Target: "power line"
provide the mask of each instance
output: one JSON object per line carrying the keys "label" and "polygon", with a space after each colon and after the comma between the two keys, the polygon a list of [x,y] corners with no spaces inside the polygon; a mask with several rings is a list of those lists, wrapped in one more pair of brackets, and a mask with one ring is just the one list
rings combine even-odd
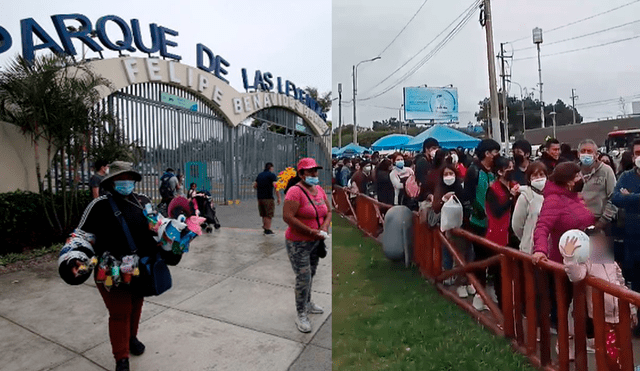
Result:
{"label": "power line", "polygon": [[[616,40],[609,42],[590,46],[576,49],[568,50],[551,54],[541,55],[541,57],[546,57],[564,54],[595,48],[622,42],[627,41],[638,38],[640,38],[640,34],[632,37],[621,39]],[[537,58],[536,55],[532,57],[518,58],[513,60],[516,61],[525,60]]]}
{"label": "power line", "polygon": [[427,48],[443,34],[450,27],[459,19],[465,15],[469,10],[475,7],[478,2],[479,1],[475,1],[472,5],[459,15],[428,43],[421,49],[404,63],[385,78],[368,90],[372,90],[379,86],[393,76],[397,72],[405,66],[421,53]]}
{"label": "power line", "polygon": [[[617,104],[619,101],[621,97],[615,97],[617,98],[612,98],[603,100],[587,102],[583,103],[576,104],[576,107],[591,107],[603,105],[608,105],[613,103]],[[640,94],[633,94],[635,95],[625,96],[621,98],[631,99],[640,98]]]}
{"label": "power line", "polygon": [[[577,36],[548,43],[544,44],[547,45],[551,45],[567,41],[569,41],[585,37],[590,36],[604,32],[619,28],[632,24],[640,22],[640,20],[637,20],[630,22],[612,27],[605,29]],[[516,51],[528,50],[537,48],[534,46],[529,47],[512,50],[515,52]]]}
{"label": "power line", "polygon": [[[381,92],[372,96],[360,99],[362,101],[373,99],[385,94],[394,88],[416,72],[434,56],[453,38],[457,35],[460,31],[469,21],[475,12],[475,8],[483,1],[481,0],[475,2],[469,9],[469,10],[462,20],[446,35],[444,39],[419,62],[407,72],[387,88]],[[385,79],[385,80],[392,76],[391,75]],[[381,85],[379,84],[375,86]]]}
{"label": "power line", "polygon": [[421,10],[427,2],[429,0],[425,0],[419,8],[401,30],[394,38],[377,56],[381,56],[396,40],[402,33],[413,20]]}
{"label": "power line", "polygon": [[[549,33],[569,26],[600,16],[628,6],[638,2],[640,2],[640,0],[635,0],[630,2],[614,8],[608,10],[588,17],[562,25],[552,29],[545,31],[545,33]],[[528,39],[528,35],[527,37],[523,37],[512,41],[509,43],[513,43]]]}

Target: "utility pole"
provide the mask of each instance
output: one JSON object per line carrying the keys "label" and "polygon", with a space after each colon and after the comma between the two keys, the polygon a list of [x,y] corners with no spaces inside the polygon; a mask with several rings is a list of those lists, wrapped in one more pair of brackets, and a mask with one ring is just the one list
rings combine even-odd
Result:
{"label": "utility pole", "polygon": [[502,84],[503,112],[504,112],[503,117],[503,128],[505,139],[504,137],[505,149],[506,154],[508,150],[509,137],[508,126],[508,116],[507,97],[506,82],[507,78],[505,66],[504,43],[501,43],[500,46],[501,50],[500,54],[501,64],[501,69],[502,73],[501,76],[502,80]]}
{"label": "utility pole", "polygon": [[541,71],[540,54],[540,45],[543,41],[542,29],[537,27],[533,29],[533,41],[537,47],[538,66],[539,80],[539,87],[541,110],[541,127],[544,128],[545,126],[545,115],[544,108],[543,91],[543,87]]}
{"label": "utility pole", "polygon": [[575,90],[576,89],[572,88],[572,93],[571,97],[572,101],[572,107],[573,121],[573,125],[577,124],[576,123],[575,106],[575,99],[579,97],[575,95]]}
{"label": "utility pole", "polygon": [[358,144],[357,139],[357,134],[356,113],[356,68],[354,64],[352,72],[353,78],[353,143],[357,145]]}
{"label": "utility pole", "polygon": [[487,48],[490,96],[490,110],[491,112],[490,125],[492,132],[493,139],[499,142],[501,141],[500,132],[499,106],[496,82],[495,60],[494,57],[495,56],[493,40],[492,22],[491,13],[490,0],[484,0],[482,7],[482,13],[485,17],[481,17],[481,23],[485,28]]}
{"label": "utility pole", "polygon": [[338,83],[339,103],[339,119],[338,126],[339,124],[338,139],[338,148],[342,148],[341,132],[342,130],[342,117],[341,113],[342,95],[342,83]]}

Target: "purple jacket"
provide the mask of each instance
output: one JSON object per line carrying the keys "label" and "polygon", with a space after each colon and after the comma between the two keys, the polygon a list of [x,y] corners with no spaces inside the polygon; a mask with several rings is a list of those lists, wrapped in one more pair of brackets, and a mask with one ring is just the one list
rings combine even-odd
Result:
{"label": "purple jacket", "polygon": [[544,199],[534,233],[534,247],[532,252],[543,252],[551,260],[557,262],[562,263],[562,256],[559,250],[559,240],[563,233],[572,229],[578,229],[583,230],[594,224],[596,220],[592,213],[588,210],[578,193],[568,191],[568,190],[548,181],[545,186],[544,191]]}

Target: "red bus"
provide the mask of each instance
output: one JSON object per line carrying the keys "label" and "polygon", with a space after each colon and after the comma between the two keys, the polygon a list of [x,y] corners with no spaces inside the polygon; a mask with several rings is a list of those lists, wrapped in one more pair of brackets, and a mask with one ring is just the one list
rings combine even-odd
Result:
{"label": "red bus", "polygon": [[610,153],[615,150],[620,154],[626,150],[630,147],[634,140],[640,139],[640,129],[634,129],[629,129],[613,131],[608,133],[606,142],[605,144],[607,153]]}

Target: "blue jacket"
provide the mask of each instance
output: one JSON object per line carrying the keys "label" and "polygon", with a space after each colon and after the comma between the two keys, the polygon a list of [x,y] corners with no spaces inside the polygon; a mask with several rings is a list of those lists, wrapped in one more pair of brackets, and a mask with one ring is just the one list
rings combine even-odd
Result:
{"label": "blue jacket", "polygon": [[[623,172],[617,183],[612,196],[612,201],[614,205],[625,210],[624,240],[625,246],[631,252],[635,255],[631,257],[635,260],[640,260],[640,228],[637,227],[640,225],[640,176],[637,172],[636,168]],[[630,194],[626,195],[620,192],[622,189],[626,189]]]}

